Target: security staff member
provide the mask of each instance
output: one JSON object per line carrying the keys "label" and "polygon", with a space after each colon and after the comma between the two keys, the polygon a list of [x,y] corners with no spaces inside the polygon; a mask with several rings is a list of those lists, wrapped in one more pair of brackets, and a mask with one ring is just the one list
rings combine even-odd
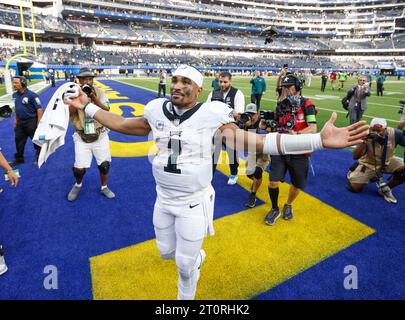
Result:
{"label": "security staff member", "polygon": [[[107,186],[107,182],[111,159],[109,143],[108,130],[95,120],[85,116],[84,110],[79,110],[74,108],[70,108],[70,118],[75,130],[73,137],[75,148],[75,162],[73,168],[73,173],[76,180],[76,184],[72,188],[68,195],[68,200],[73,201],[77,199],[82,186],[82,180],[87,168],[90,168],[93,154],[96,159],[101,179],[101,194],[105,196],[109,199],[113,199],[115,195]],[[109,109],[109,102],[105,94],[101,88],[94,86],[93,80],[95,76],[89,68],[82,68],[77,76],[83,91],[86,92],[90,102],[102,109],[108,111]]]}
{"label": "security staff member", "polygon": [[[12,166],[24,163],[24,151],[26,142],[28,137],[32,140],[38,124],[42,117],[43,111],[40,100],[38,95],[27,88],[27,81],[25,77],[19,76],[15,76],[12,83],[15,91],[12,96],[14,100],[15,106],[14,128],[15,134],[16,153],[14,154],[15,160],[9,164]],[[37,162],[41,148],[37,145],[33,143],[36,153],[36,158],[35,162]]]}
{"label": "security staff member", "polygon": [[251,79],[250,82],[252,84],[251,101],[251,102],[256,104],[259,111],[260,107],[260,104],[262,96],[266,93],[266,84],[265,80],[261,75],[260,71],[256,71],[255,74],[254,78]]}
{"label": "security staff member", "polygon": [[[387,123],[385,119],[377,118],[373,118],[370,124],[370,134],[365,138],[363,143],[358,146],[353,152],[353,159],[359,162],[350,168],[348,175],[348,189],[353,192],[361,192],[368,183],[374,180],[377,182],[378,192],[388,203],[398,203],[391,190],[395,187],[405,182],[405,168],[403,160],[395,157],[395,150],[397,145],[405,147],[405,141],[404,132],[398,129],[387,127]],[[382,173],[390,173],[393,175],[387,184],[382,179]]]}
{"label": "security staff member", "polygon": [[[281,83],[283,89],[283,93],[278,102],[275,114],[277,126],[276,130],[280,133],[287,134],[317,133],[316,112],[315,105],[308,99],[300,95],[302,87],[300,80],[294,75],[288,74]],[[279,187],[280,182],[285,180],[285,175],[288,170],[291,180],[291,185],[287,201],[283,209],[283,218],[290,221],[293,217],[292,203],[297,197],[301,189],[305,188],[309,166],[309,154],[300,154],[302,155],[271,156],[270,170],[269,193],[272,205],[272,208],[265,218],[265,223],[272,226],[281,215],[278,205]]]}
{"label": "security staff member", "polygon": [[[244,95],[242,91],[232,86],[232,76],[230,72],[225,71],[220,73],[219,78],[219,83],[220,89],[216,91],[212,91],[207,98],[207,103],[218,99],[227,104],[234,110],[234,117],[237,122],[240,116],[244,111],[245,105],[245,99]],[[236,184],[238,177],[238,167],[239,165],[236,151],[227,147],[226,148],[228,155],[231,173],[228,182],[229,185],[233,185]],[[216,150],[214,154],[214,167],[215,169],[219,156],[220,149],[221,144],[216,144]]]}

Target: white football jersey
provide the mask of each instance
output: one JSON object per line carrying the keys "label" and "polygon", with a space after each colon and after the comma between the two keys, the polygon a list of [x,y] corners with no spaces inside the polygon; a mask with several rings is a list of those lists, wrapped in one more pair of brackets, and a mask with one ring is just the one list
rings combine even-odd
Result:
{"label": "white football jersey", "polygon": [[165,98],[152,100],[145,106],[144,117],[152,128],[153,138],[159,151],[152,164],[153,173],[157,186],[158,196],[168,199],[173,198],[185,198],[210,186],[212,178],[213,162],[212,156],[213,152],[213,138],[218,129],[223,125],[234,122],[233,111],[225,104],[218,101],[200,104],[178,116],[177,116],[170,101],[164,106]]}

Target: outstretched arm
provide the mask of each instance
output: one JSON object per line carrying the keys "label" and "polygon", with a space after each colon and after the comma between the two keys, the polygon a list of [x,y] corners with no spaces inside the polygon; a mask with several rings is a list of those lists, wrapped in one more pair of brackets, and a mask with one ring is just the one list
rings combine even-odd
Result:
{"label": "outstretched arm", "polygon": [[149,134],[151,130],[148,121],[144,118],[132,118],[128,119],[101,109],[99,107],[92,104],[89,104],[87,95],[79,88],[79,95],[74,98],[68,98],[63,101],[68,105],[70,109],[75,108],[84,110],[88,116],[92,117],[106,127],[110,129],[124,134],[140,136],[145,136]]}
{"label": "outstretched arm", "polygon": [[362,138],[368,134],[369,127],[365,125],[365,121],[360,121],[347,127],[339,128],[335,127],[334,123],[337,117],[336,113],[333,113],[330,119],[324,126],[320,133],[314,134],[289,135],[285,134],[271,133],[264,136],[242,130],[238,128],[233,124],[229,124],[225,125],[220,128],[222,136],[225,140],[226,145],[239,151],[246,151],[260,153],[264,153],[272,155],[287,154],[299,154],[311,152],[324,148],[343,148],[362,143]]}

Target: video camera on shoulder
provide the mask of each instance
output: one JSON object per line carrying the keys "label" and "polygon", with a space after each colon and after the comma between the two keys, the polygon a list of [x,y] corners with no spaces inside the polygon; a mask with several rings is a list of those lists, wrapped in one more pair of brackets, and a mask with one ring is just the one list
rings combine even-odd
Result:
{"label": "video camera on shoulder", "polygon": [[218,90],[214,91],[212,93],[211,101],[217,101],[224,102],[224,99],[222,91]]}

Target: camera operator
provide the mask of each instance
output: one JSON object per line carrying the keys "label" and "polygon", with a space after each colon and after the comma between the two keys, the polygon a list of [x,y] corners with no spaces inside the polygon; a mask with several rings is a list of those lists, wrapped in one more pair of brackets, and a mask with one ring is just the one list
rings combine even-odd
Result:
{"label": "camera operator", "polygon": [[[111,158],[108,133],[108,129],[103,126],[95,120],[87,117],[84,111],[73,108],[70,108],[70,119],[75,130],[73,137],[75,148],[75,162],[72,169],[76,182],[69,193],[68,198],[69,201],[74,201],[78,196],[82,186],[82,180],[87,168],[90,168],[93,154],[96,159],[101,179],[101,194],[110,199],[114,198],[115,194],[107,187],[107,181]],[[77,75],[79,83],[83,91],[87,94],[89,101],[104,110],[109,111],[109,102],[105,94],[101,88],[94,86],[93,82],[95,75],[87,68],[82,68]]]}
{"label": "camera operator", "polygon": [[[246,203],[246,206],[252,208],[256,205],[256,194],[262,182],[262,178],[263,172],[269,163],[270,159],[270,156],[266,154],[253,152],[249,152],[248,154],[246,166],[246,174],[249,178],[253,180],[250,194]],[[246,106],[246,111],[242,114],[240,118],[240,122],[244,130],[253,131],[257,133],[259,130],[259,126],[261,118],[256,105],[251,103]]]}
{"label": "camera operator", "polygon": [[[353,152],[353,158],[359,161],[350,168],[348,175],[348,189],[353,192],[361,192],[368,183],[374,181],[377,183],[378,193],[383,196],[385,200],[391,203],[397,203],[397,199],[393,195],[391,189],[405,182],[405,169],[403,161],[395,157],[395,149],[397,145],[405,147],[405,141],[404,132],[400,130],[388,127],[385,119],[373,118],[370,124],[370,133],[364,140]],[[385,183],[382,176],[383,173],[391,173],[392,176],[388,183]]]}
{"label": "camera operator", "polygon": [[[234,110],[234,117],[236,121],[239,121],[240,116],[244,111],[245,107],[245,99],[244,95],[241,90],[233,87],[231,82],[232,78],[231,72],[224,71],[219,74],[219,82],[220,90],[212,91],[207,98],[207,102],[216,101],[220,101],[225,103]],[[238,177],[238,167],[239,165],[236,151],[227,147],[226,148],[228,155],[230,167],[230,176],[228,182],[229,185],[233,185],[236,184]],[[216,145],[216,151],[214,154],[214,171],[218,160],[221,145],[220,143]]]}
{"label": "camera operator", "polygon": [[[314,104],[308,99],[300,95],[302,87],[300,80],[294,75],[289,74],[284,79],[281,84],[283,91],[273,116],[275,120],[268,120],[260,124],[267,128],[266,131],[275,131],[284,134],[316,133],[317,129],[316,118],[316,110]],[[265,223],[272,226],[281,215],[278,204],[279,190],[279,186],[280,182],[285,180],[285,174],[288,170],[291,178],[291,185],[287,201],[283,208],[283,218],[290,221],[293,217],[292,203],[297,198],[299,191],[305,187],[306,183],[309,166],[309,154],[304,154],[300,155],[271,156],[269,192],[272,208],[265,218]]]}
{"label": "camera operator", "polygon": [[364,76],[360,76],[358,79],[358,83],[351,88],[348,92],[348,96],[351,96],[349,103],[348,109],[350,124],[360,121],[367,107],[366,100],[367,97],[370,96],[370,91],[369,86]]}

